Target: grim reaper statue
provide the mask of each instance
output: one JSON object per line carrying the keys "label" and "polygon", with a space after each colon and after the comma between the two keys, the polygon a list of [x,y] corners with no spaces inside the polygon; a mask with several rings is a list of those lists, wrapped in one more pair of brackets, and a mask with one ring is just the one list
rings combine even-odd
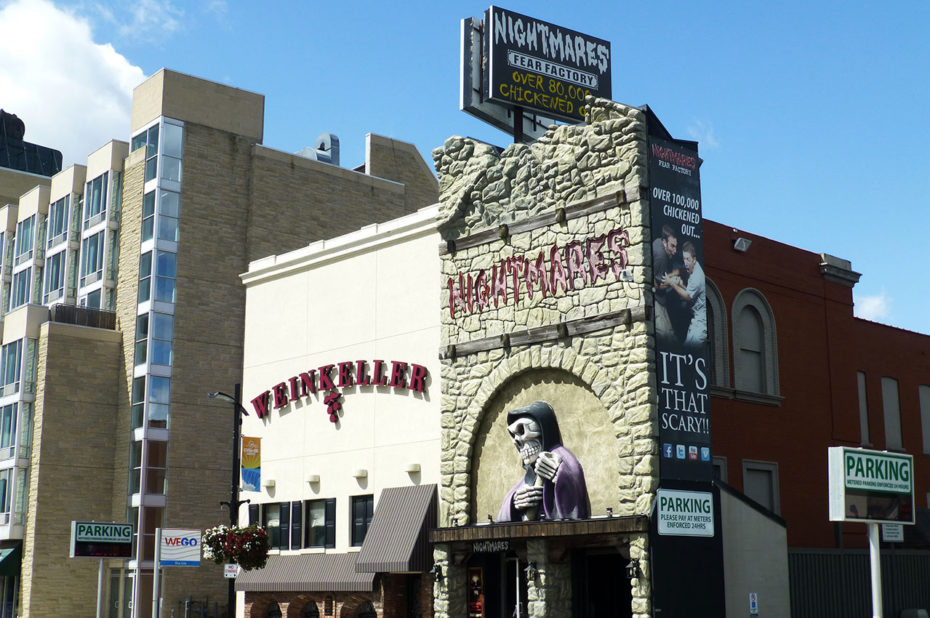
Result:
{"label": "grim reaper statue", "polygon": [[511,411],[507,415],[508,431],[522,459],[525,475],[507,494],[495,521],[503,522],[544,519],[550,520],[567,519],[584,519],[590,517],[590,505],[582,466],[576,457],[563,446],[557,419],[551,406],[545,402],[537,402]]}

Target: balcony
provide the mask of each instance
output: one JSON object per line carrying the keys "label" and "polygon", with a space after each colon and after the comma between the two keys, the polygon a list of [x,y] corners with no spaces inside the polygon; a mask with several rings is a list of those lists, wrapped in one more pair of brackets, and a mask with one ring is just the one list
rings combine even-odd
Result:
{"label": "balcony", "polygon": [[58,304],[52,306],[50,310],[50,321],[54,322],[99,328],[111,330],[116,330],[116,314],[113,312],[71,305]]}

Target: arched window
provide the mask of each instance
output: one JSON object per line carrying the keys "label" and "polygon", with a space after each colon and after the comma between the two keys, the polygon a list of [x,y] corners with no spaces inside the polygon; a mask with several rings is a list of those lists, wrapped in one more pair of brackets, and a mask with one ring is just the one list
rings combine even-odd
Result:
{"label": "arched window", "polygon": [[735,298],[732,309],[734,387],[739,391],[777,396],[779,391],[777,356],[777,343],[774,316],[770,307],[761,293],[754,289],[744,289]]}
{"label": "arched window", "polygon": [[377,613],[373,605],[370,601],[365,601],[359,608],[356,614],[356,618],[377,618]]}
{"label": "arched window", "polygon": [[276,601],[272,601],[265,615],[268,618],[282,618],[282,613],[280,607]]}
{"label": "arched window", "polygon": [[300,615],[300,618],[319,618],[320,616],[319,610],[316,602],[311,600],[307,604],[303,609]]}
{"label": "arched window", "polygon": [[729,364],[727,318],[725,305],[719,290],[711,280],[707,278],[706,283],[707,340],[708,344],[709,378],[711,386],[728,387],[730,383],[729,374]]}

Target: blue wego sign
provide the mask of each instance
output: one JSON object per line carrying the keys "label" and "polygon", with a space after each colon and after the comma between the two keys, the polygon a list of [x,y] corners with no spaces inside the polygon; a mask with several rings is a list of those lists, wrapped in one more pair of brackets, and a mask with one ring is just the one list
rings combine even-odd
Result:
{"label": "blue wego sign", "polygon": [[696,151],[681,144],[650,137],[649,158],[654,306],[661,456],[660,472],[662,479],[707,480],[712,479],[706,304],[699,168],[701,163]]}

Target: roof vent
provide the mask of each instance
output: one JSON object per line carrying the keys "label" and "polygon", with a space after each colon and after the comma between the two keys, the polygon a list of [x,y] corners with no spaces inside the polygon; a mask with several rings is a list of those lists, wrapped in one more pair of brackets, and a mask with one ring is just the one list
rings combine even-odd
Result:
{"label": "roof vent", "polygon": [[322,133],[315,141],[313,147],[308,147],[301,150],[295,154],[310,159],[338,166],[339,164],[339,140],[336,135],[329,133]]}

